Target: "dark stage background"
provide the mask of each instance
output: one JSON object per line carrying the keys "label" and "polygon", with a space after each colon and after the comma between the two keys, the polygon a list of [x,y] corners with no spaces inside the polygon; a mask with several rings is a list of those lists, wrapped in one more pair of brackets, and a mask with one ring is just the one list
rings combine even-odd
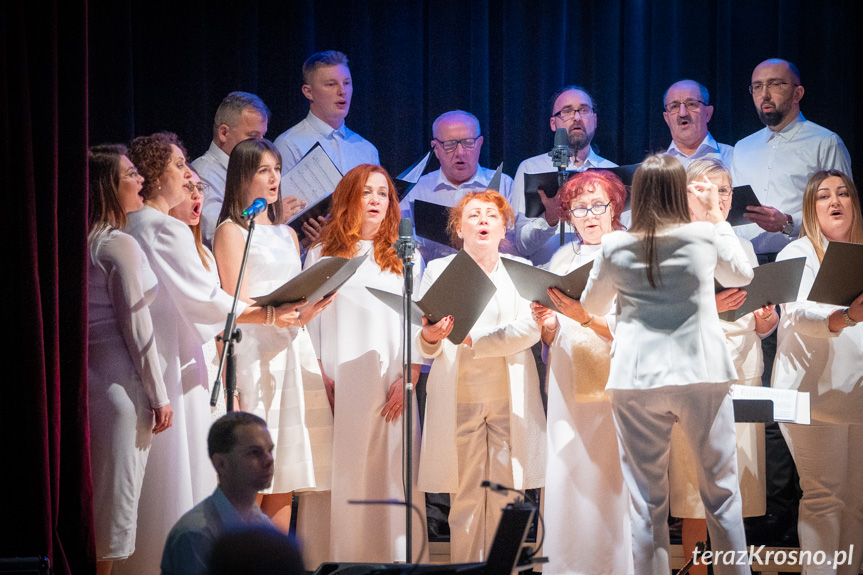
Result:
{"label": "dark stage background", "polygon": [[337,48],[350,56],[355,92],[348,125],[378,146],[384,167],[397,174],[428,150],[431,122],[439,113],[459,107],[479,116],[485,137],[481,163],[513,174],[520,160],[551,148],[549,97],[564,83],[582,84],[593,94],[599,117],[595,143],[601,155],[622,164],[639,162],[647,151],[666,148],[670,138],[661,114],[662,93],[669,84],[686,76],[707,85],[715,111],[710,129],[719,141],[730,144],[761,127],[747,88],[753,66],[774,55],[798,64],[806,91],[802,106],[806,117],[837,132],[849,147],[855,171],[861,171],[863,146],[855,137],[861,126],[861,37],[853,1],[743,0],[671,2],[658,0],[556,1],[315,1],[311,0],[208,2],[38,0],[0,3],[0,182],[8,200],[3,218],[11,260],[11,326],[3,338],[14,361],[7,361],[0,432],[3,442],[0,557],[43,554],[50,557],[57,573],[89,573],[94,571],[86,398],[86,146],[164,130],[177,131],[194,158],[208,148],[214,111],[224,94],[237,89],[258,93],[273,111],[268,136],[272,139],[305,116],[308,108],[300,91],[301,63],[313,51]]}

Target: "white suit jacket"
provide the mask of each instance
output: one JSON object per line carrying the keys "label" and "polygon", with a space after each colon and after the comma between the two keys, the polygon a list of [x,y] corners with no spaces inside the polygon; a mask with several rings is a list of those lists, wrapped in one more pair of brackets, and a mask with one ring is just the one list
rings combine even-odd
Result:
{"label": "white suit jacket", "polygon": [[[520,489],[540,487],[544,484],[546,461],[546,421],[540,396],[538,376],[530,347],[539,340],[539,328],[532,318],[529,303],[520,296],[504,271],[506,281],[497,286],[495,297],[501,305],[501,324],[491,332],[481,332],[475,328],[470,333],[473,343],[472,348],[454,344],[446,339],[432,347],[418,333],[416,340],[421,353],[425,358],[434,358],[427,385],[428,392],[420,458],[418,489],[427,492],[454,493],[458,491],[458,460],[456,444],[457,383],[460,357],[473,352],[474,357],[505,357],[510,393],[510,439],[513,473],[513,487]],[[425,271],[419,296],[425,293],[456,255],[451,255],[431,261]],[[522,258],[512,258],[526,263]]]}
{"label": "white suit jacket", "polygon": [[736,370],[727,350],[715,303],[714,273],[717,280],[726,287],[747,286],[753,276],[752,266],[728,223],[695,222],[667,227],[656,235],[657,265],[654,274],[656,290],[649,285],[646,273],[647,264],[640,236],[620,231],[603,236],[601,253],[595,261],[581,300],[585,310],[596,316],[608,312],[616,295],[617,323],[611,354],[612,358],[607,389],[645,389],[705,382],[729,382],[737,379]]}

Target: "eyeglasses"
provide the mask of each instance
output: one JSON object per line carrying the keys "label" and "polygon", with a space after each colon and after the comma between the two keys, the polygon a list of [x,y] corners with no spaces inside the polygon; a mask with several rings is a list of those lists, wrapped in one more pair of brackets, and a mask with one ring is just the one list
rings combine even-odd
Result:
{"label": "eyeglasses", "polygon": [[611,203],[610,201],[606,204],[598,204],[593,206],[589,208],[582,207],[576,208],[569,210],[573,217],[578,218],[586,218],[589,212],[595,215],[603,215],[607,210]]}
{"label": "eyeglasses", "polygon": [[433,139],[441,146],[444,151],[449,152],[455,151],[460,143],[464,149],[473,149],[481,136],[471,138],[467,138],[456,140],[452,140],[442,141],[436,138]]}
{"label": "eyeglasses", "polygon": [[129,170],[124,174],[123,173],[123,177],[132,178],[134,179],[143,177],[139,174],[137,168],[133,168]]}
{"label": "eyeglasses", "polygon": [[718,188],[718,193],[721,198],[725,198],[726,199],[732,196],[733,190],[731,187],[727,187],[724,187]]}
{"label": "eyeglasses", "polygon": [[679,113],[681,106],[685,106],[687,110],[691,112],[696,111],[699,107],[699,105],[708,105],[704,102],[699,100],[690,99],[683,102],[673,101],[664,106],[664,108],[667,112],[671,114],[675,114]]}
{"label": "eyeglasses", "polygon": [[573,120],[576,114],[583,118],[592,114],[594,110],[591,106],[583,105],[576,109],[565,108],[552,115],[552,117],[560,118],[563,121],[567,122]]}
{"label": "eyeglasses", "polygon": [[192,194],[196,192],[202,196],[206,194],[210,187],[209,184],[202,182],[197,183],[188,183],[185,187],[190,194]]}
{"label": "eyeglasses", "polygon": [[[769,91],[777,91],[784,88],[785,85],[791,84],[788,82],[777,80],[771,80],[765,83],[755,82],[749,86],[749,90],[750,94],[754,95],[757,93],[761,93],[765,88]],[[792,85],[797,86],[797,83]]]}

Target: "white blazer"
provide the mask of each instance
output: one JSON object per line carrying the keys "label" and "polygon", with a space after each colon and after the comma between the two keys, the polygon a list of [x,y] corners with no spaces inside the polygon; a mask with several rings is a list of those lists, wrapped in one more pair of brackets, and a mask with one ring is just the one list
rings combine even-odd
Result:
{"label": "white blazer", "polygon": [[[541,399],[535,361],[529,348],[539,340],[539,328],[532,318],[529,303],[520,297],[504,268],[502,276],[506,280],[497,284],[496,298],[501,310],[501,324],[490,332],[481,332],[475,328],[470,333],[473,343],[471,348],[454,344],[447,339],[430,346],[418,333],[415,340],[423,357],[435,359],[429,373],[419,470],[418,489],[427,492],[454,493],[458,491],[458,459],[456,445],[457,384],[460,358],[472,352],[474,358],[503,357],[506,362],[510,394],[510,439],[514,488],[521,489],[540,487],[544,484],[546,461],[546,421]],[[424,273],[419,296],[425,293],[456,255],[450,255],[430,262]],[[529,263],[521,258],[512,257],[520,262]]]}
{"label": "white blazer", "polygon": [[645,389],[705,382],[728,382],[737,380],[737,373],[727,350],[715,303],[714,276],[725,287],[747,286],[753,276],[752,266],[728,223],[696,222],[668,227],[656,235],[657,265],[654,275],[656,290],[649,285],[646,273],[647,266],[641,236],[620,231],[603,236],[601,253],[595,261],[581,301],[586,311],[594,315],[606,315],[616,295],[617,323],[611,354],[612,358],[607,389]]}

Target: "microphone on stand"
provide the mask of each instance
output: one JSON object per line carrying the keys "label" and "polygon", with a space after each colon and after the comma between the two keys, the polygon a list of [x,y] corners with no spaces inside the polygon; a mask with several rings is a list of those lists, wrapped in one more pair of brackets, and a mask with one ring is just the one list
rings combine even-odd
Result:
{"label": "microphone on stand", "polygon": [[569,163],[570,154],[568,133],[566,128],[558,128],[555,132],[553,150],[547,155],[551,156],[553,165],[559,171],[565,171]]}
{"label": "microphone on stand", "polygon": [[[569,163],[570,154],[568,134],[567,128],[556,128],[554,140],[554,146],[552,150],[548,155],[551,156],[553,165],[558,171],[558,179],[559,189],[562,188],[567,179],[567,174],[566,169]],[[565,228],[564,220],[562,217],[559,222],[560,246],[564,246]]]}
{"label": "microphone on stand", "polygon": [[253,201],[251,205],[242,212],[241,217],[244,220],[249,220],[255,217],[259,214],[266,210],[267,206],[267,201],[263,198],[258,198]]}
{"label": "microphone on stand", "polygon": [[417,246],[413,236],[413,226],[410,218],[401,218],[399,225],[399,234],[398,241],[392,246],[396,249],[398,257],[404,262],[411,262]]}

